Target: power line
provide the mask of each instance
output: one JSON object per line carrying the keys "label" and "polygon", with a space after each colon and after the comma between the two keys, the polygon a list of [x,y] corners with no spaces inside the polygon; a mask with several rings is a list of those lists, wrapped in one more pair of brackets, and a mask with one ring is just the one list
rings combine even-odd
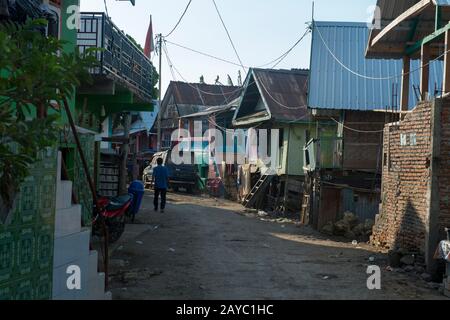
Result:
{"label": "power line", "polygon": [[244,72],[246,72],[245,68],[239,55],[227,27],[223,19],[215,0],[212,0],[213,3],[217,13],[226,32],[229,40],[231,44],[239,62]]}
{"label": "power line", "polygon": [[174,28],[165,36],[166,38],[170,36],[177,28],[183,19],[189,8],[192,2],[192,0],[189,0],[189,1],[184,11],[178,21]]}
{"label": "power line", "polygon": [[334,53],[330,48],[326,42],[315,22],[313,22],[314,27],[318,34],[325,47],[330,54],[336,62],[342,66],[346,70],[356,76],[369,80],[391,80],[403,77],[404,76],[409,75],[422,69],[428,66],[433,62],[439,60],[445,56],[450,50],[445,51],[445,52],[436,58],[430,61],[424,65],[417,68],[411,71],[406,73],[402,73],[398,75],[383,77],[375,77],[364,75],[353,70],[342,62]]}
{"label": "power line", "polygon": [[[351,131],[359,133],[381,133],[385,131],[383,130],[376,130],[372,131],[368,130],[360,130],[356,129],[346,126],[344,122],[340,122],[334,118],[332,117],[329,118],[338,124],[341,125],[345,128]],[[371,123],[366,123],[369,124]]]}
{"label": "power line", "polygon": [[272,63],[276,63],[278,60],[278,63],[271,67],[273,69],[281,63],[298,45],[306,36],[311,30],[308,28],[305,33],[301,36],[299,40],[297,40],[295,44],[287,51],[277,58],[265,64],[259,66],[256,68],[262,68],[274,64]]}
{"label": "power line", "polygon": [[174,81],[177,81],[176,76],[173,69],[173,65],[170,58],[168,54],[167,47],[164,45],[163,49],[166,55],[165,56],[166,60],[170,70],[172,77]]}
{"label": "power line", "polygon": [[274,65],[270,68],[274,69],[292,52],[296,47],[306,36],[310,31],[310,29],[307,29],[306,31],[300,39],[282,56],[281,57],[279,61]]}
{"label": "power line", "polygon": [[167,47],[166,45],[165,47],[165,52],[171,62],[172,67],[175,71],[187,85],[196,90],[206,95],[215,96],[223,96],[226,101],[227,99],[226,95],[227,96],[231,96],[241,91],[242,89],[241,87],[228,93],[224,93],[220,94],[212,93],[201,90],[197,87],[193,86],[181,73],[176,67],[173,62],[173,61],[170,57]]}
{"label": "power line", "polygon": [[[194,53],[208,57],[234,66],[244,67],[246,69],[250,69],[250,66],[243,66],[239,64],[229,60],[207,53],[188,47],[184,45],[167,40],[164,40],[170,44]],[[309,28],[296,43],[287,51],[280,56],[273,60],[269,62],[262,65],[256,66],[256,68],[262,68],[272,64],[277,63],[270,68],[273,69],[281,63],[301,42],[310,32]]]}
{"label": "power line", "polygon": [[[187,47],[183,45],[179,44],[166,40],[166,42],[170,44],[181,48],[198,54],[214,59],[220,61],[230,64],[235,66],[242,67],[240,64],[233,62],[229,60],[218,57],[211,54],[206,53]],[[249,67],[243,66],[247,69],[249,69]]]}
{"label": "power line", "polygon": [[107,17],[109,17],[109,14],[106,0],[104,0],[104,5]]}

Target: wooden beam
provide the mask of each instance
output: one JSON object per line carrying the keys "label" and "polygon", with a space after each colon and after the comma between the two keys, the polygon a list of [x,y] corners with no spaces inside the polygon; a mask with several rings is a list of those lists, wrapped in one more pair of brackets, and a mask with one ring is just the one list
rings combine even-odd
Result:
{"label": "wooden beam", "polygon": [[443,82],[443,94],[448,93],[450,92],[450,54],[449,49],[450,51],[450,31],[445,32],[445,49],[444,64],[443,77],[444,75]]}
{"label": "wooden beam", "polygon": [[442,27],[441,22],[442,16],[442,12],[441,7],[442,6],[436,5],[435,22],[435,31],[436,31]]}
{"label": "wooden beam", "polygon": [[374,46],[380,41],[389,33],[403,22],[420,14],[424,10],[433,4],[432,0],[422,0],[411,7],[399,16],[381,31],[371,42],[371,46]]}
{"label": "wooden beam", "polygon": [[408,111],[409,107],[409,100],[410,78],[410,57],[408,56],[404,56],[403,59],[403,72],[402,76],[401,93],[401,100],[400,104],[401,108],[401,111]]}
{"label": "wooden beam", "polygon": [[423,102],[427,97],[429,92],[429,74],[430,50],[429,46],[425,43],[422,47],[421,52],[421,67],[420,84],[421,96]]}
{"label": "wooden beam", "polygon": [[422,46],[430,43],[437,40],[439,38],[444,35],[446,31],[450,30],[450,23],[443,27],[443,28],[439,29],[430,35],[417,42],[413,45],[407,47],[406,52],[407,55],[411,55],[420,50]]}

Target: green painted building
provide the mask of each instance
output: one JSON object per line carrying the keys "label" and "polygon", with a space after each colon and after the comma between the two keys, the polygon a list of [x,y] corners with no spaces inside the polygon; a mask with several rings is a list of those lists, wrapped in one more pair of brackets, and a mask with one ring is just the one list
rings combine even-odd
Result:
{"label": "green painted building", "polygon": [[[13,209],[5,221],[0,221],[0,300],[63,299],[85,299],[95,297],[89,293],[70,296],[55,292],[61,279],[55,272],[63,266],[56,265],[62,250],[66,253],[77,248],[64,249],[62,245],[69,242],[57,241],[58,234],[63,239],[74,234],[61,236],[60,230],[55,229],[55,221],[58,226],[57,211],[57,194],[62,192],[61,164],[58,160],[59,151],[66,165],[70,181],[70,188],[66,190],[74,190],[78,203],[68,204],[76,210],[82,210],[78,222],[81,234],[90,234],[92,198],[81,164],[81,160],[67,123],[67,117],[62,111],[62,124],[66,125],[55,145],[39,153],[39,161],[33,165],[30,175],[22,185]],[[78,126],[83,151],[93,176],[97,174],[99,154],[99,136],[102,121],[118,112],[141,111],[152,111],[151,93],[153,68],[149,59],[103,14],[81,15],[80,29],[74,28],[75,6],[79,6],[79,0],[59,0],[49,2],[43,10],[56,17],[57,24],[48,28],[48,33],[65,41],[64,50],[70,52],[77,50],[82,51],[88,47],[104,47],[104,51],[100,52],[98,58],[101,63],[96,70],[92,70],[94,83],[78,89],[75,97],[68,103]],[[98,42],[87,43],[80,39],[89,32],[93,32],[92,25],[86,26],[95,21],[97,25],[103,25],[102,32],[95,31]],[[18,4],[29,5],[38,8],[43,1],[37,0],[16,0]],[[85,257],[93,267],[96,275],[96,264],[90,263],[95,257],[87,245]],[[118,51],[123,52],[119,58]]]}
{"label": "green painted building", "polygon": [[[267,154],[272,160],[270,165],[265,164],[258,152],[263,150],[260,138],[252,137],[252,133],[248,136],[247,145],[247,163],[246,170],[250,170],[249,176],[257,172],[263,175],[270,169],[275,171],[276,181],[273,193],[273,198],[282,201],[285,212],[295,212],[299,210],[301,204],[302,186],[304,175],[303,151],[306,143],[315,133],[315,127],[310,121],[310,115],[307,108],[307,88],[308,70],[287,70],[251,69],[245,82],[242,100],[234,115],[233,124],[236,128],[255,129],[266,129],[268,138],[274,129],[278,130],[278,141],[272,141],[272,138],[267,139]],[[254,139],[258,142],[252,147],[249,142]],[[248,188],[243,192],[244,196],[249,193],[251,188]],[[268,191],[270,197],[272,191]]]}

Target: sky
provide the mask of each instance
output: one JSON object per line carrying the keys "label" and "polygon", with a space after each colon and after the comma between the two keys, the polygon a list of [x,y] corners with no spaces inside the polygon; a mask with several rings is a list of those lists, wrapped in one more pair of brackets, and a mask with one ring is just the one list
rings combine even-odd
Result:
{"label": "sky", "polygon": [[[288,50],[306,31],[307,22],[311,22],[312,12],[312,0],[215,0],[244,66],[260,66],[274,60]],[[212,0],[192,0],[191,5],[180,25],[166,40],[228,60],[239,63],[217,13]],[[134,37],[144,47],[150,16],[152,15],[154,34],[161,33],[166,36],[173,28],[179,19],[189,0],[136,0],[136,7],[128,1],[106,0],[109,14],[115,24],[126,33]],[[174,71],[175,79],[172,74],[164,54],[162,68],[162,93],[164,94],[171,80],[197,82],[203,74],[206,83],[214,84],[218,75],[221,83],[227,84],[228,74],[236,85],[240,67],[205,57],[167,43],[167,50],[173,65],[178,71]],[[377,0],[315,0],[314,19],[318,21],[346,21],[367,22],[371,17],[370,8]],[[309,68],[310,58],[311,37],[310,34],[276,67],[280,69]],[[81,12],[105,12],[104,0],[81,0]],[[153,62],[158,69],[158,57],[154,56]],[[243,77],[243,81],[246,74],[242,71]]]}

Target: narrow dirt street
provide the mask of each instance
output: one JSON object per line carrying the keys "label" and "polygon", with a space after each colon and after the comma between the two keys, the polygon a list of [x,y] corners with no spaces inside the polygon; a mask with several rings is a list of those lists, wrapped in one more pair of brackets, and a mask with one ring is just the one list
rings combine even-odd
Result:
{"label": "narrow dirt street", "polygon": [[[246,214],[241,206],[232,202],[202,197],[192,197],[180,194],[168,194],[169,203],[165,213],[153,212],[152,199],[148,190],[144,198],[143,207],[135,224],[128,226],[121,240],[113,246],[111,265],[111,287],[114,299],[403,299],[441,299],[439,292],[423,281],[410,274],[386,271],[387,257],[364,244],[355,246],[350,243],[332,241],[312,230],[286,221],[271,221],[254,214]],[[378,264],[382,270],[382,290],[369,291],[366,285],[367,277],[366,270],[369,265]]]}

